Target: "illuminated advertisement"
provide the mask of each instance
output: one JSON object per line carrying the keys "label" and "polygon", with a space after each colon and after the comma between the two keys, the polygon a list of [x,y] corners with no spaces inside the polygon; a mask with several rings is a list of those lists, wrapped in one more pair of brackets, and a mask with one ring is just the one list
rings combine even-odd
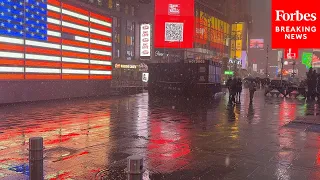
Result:
{"label": "illuminated advertisement", "polygon": [[290,60],[294,60],[298,58],[298,49],[296,48],[286,48],[284,54],[284,59]]}
{"label": "illuminated advertisement", "polygon": [[147,56],[151,56],[151,25],[149,24],[142,24],[140,28],[140,56],[144,57]]}
{"label": "illuminated advertisement", "polygon": [[310,68],[312,65],[312,61],[313,53],[309,52],[303,52],[302,55],[302,64],[303,64],[308,68]]}
{"label": "illuminated advertisement", "polygon": [[142,73],[142,82],[148,82],[149,78],[149,73]]}
{"label": "illuminated advertisement", "polygon": [[210,47],[216,48],[220,53],[224,53],[224,46],[228,46],[227,36],[229,33],[230,24],[215,17],[211,16],[204,12],[200,11],[199,17],[196,17],[196,24],[195,41],[196,43],[204,45],[210,45]]}
{"label": "illuminated advertisement", "polygon": [[316,67],[316,68],[320,67],[320,50],[318,49],[313,49],[312,58],[312,67]]}
{"label": "illuminated advertisement", "polygon": [[232,24],[231,41],[231,48],[230,57],[232,58],[241,59],[242,50],[243,28],[243,23],[239,23],[235,24]]}
{"label": "illuminated advertisement", "polygon": [[250,39],[250,48],[252,48],[263,49],[264,47],[264,39]]}
{"label": "illuminated advertisement", "polygon": [[46,1],[25,1],[25,3],[14,1],[8,1],[4,7],[0,9],[1,14],[0,19],[1,23],[0,30],[0,79],[91,79],[110,80],[112,77],[112,18],[70,5],[59,0],[48,0]]}
{"label": "illuminated advertisement", "polygon": [[247,69],[247,60],[248,62],[247,52],[246,51],[242,51],[241,59],[242,69]]}
{"label": "illuminated advertisement", "polygon": [[176,1],[168,0],[155,0],[155,26],[154,30],[156,35],[155,38],[155,47],[158,48],[193,48],[194,32],[194,0],[174,0]]}
{"label": "illuminated advertisement", "polygon": [[257,64],[253,64],[253,71],[257,72]]}

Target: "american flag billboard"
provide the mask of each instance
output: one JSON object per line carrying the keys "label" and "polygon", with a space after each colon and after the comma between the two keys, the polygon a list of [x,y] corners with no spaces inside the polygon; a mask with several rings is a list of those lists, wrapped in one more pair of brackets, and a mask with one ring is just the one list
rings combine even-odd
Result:
{"label": "american flag billboard", "polygon": [[108,80],[112,78],[112,18],[77,7],[76,7],[59,0],[0,0],[0,80],[21,79],[93,79]]}

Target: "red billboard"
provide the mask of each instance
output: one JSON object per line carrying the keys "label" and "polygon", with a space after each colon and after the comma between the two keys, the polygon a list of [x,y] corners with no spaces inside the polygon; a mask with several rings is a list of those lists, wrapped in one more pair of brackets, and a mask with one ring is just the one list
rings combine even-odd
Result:
{"label": "red billboard", "polygon": [[155,34],[155,48],[193,48],[194,34],[194,0],[155,0],[155,30],[154,28]]}
{"label": "red billboard", "polygon": [[292,60],[296,60],[298,57],[298,48],[286,48],[285,51],[284,55],[284,59]]}

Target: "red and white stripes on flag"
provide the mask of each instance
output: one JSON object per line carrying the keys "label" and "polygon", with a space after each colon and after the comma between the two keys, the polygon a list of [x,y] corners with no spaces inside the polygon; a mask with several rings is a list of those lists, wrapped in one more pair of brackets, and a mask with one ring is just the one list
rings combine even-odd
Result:
{"label": "red and white stripes on flag", "polygon": [[64,3],[59,0],[47,0],[47,41],[41,41],[16,38],[0,35],[0,79],[112,79],[112,18],[95,13]]}

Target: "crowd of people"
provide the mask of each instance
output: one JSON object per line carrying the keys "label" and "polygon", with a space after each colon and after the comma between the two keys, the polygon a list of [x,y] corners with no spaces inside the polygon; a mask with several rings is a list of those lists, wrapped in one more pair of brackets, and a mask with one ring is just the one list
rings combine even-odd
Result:
{"label": "crowd of people", "polygon": [[[227,89],[228,87],[229,95],[229,102],[234,104],[239,103],[241,103],[241,94],[243,86],[242,79],[240,78],[229,78],[226,83]],[[254,95],[254,93],[256,90],[256,85],[254,81],[250,81],[249,83],[248,81],[248,87],[250,94],[250,103],[252,103]]]}

